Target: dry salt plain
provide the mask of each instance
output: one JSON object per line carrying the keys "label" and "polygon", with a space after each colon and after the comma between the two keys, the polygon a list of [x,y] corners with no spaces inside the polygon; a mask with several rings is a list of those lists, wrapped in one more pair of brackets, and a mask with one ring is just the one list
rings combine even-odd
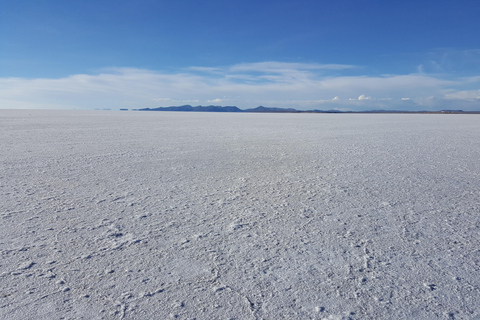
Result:
{"label": "dry salt plain", "polygon": [[27,111],[4,110],[0,112],[0,196],[0,319],[441,319],[480,319],[480,115],[245,114],[89,111]]}

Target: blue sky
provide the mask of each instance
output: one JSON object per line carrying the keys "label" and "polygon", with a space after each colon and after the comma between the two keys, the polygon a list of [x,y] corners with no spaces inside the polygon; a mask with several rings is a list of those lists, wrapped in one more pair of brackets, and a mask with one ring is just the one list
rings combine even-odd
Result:
{"label": "blue sky", "polygon": [[332,1],[269,1],[223,1],[84,0],[80,1],[38,0],[0,0],[0,108],[50,108],[73,109],[154,107],[176,105],[235,105],[241,108],[252,108],[260,105],[304,109],[368,110],[373,109],[427,110],[453,109],[480,110],[480,2],[476,0]]}

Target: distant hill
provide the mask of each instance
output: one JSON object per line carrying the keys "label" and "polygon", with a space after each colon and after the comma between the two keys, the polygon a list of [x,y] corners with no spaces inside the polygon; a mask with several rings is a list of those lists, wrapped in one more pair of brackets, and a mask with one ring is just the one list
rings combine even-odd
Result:
{"label": "distant hill", "polygon": [[226,107],[218,106],[196,106],[194,107],[190,105],[184,105],[182,106],[161,107],[152,109],[150,108],[138,109],[138,111],[166,111],[201,112],[242,112],[244,111],[234,106],[224,106]]}
{"label": "distant hill", "polygon": [[182,106],[176,106],[152,108],[132,109],[136,111],[166,111],[189,112],[225,112],[248,113],[456,113],[456,114],[460,113],[479,114],[480,111],[447,110],[435,111],[410,111],[388,110],[377,110],[355,111],[324,110],[297,110],[293,108],[270,108],[262,106],[255,108],[242,110],[235,106],[198,106],[184,105]]}
{"label": "distant hill", "polygon": [[248,109],[242,110],[235,106],[198,106],[184,105],[182,106],[174,106],[166,107],[150,108],[136,109],[139,111],[165,111],[198,112],[256,112],[261,113],[284,112],[289,113],[302,112],[292,108],[269,108],[261,106],[252,109]]}
{"label": "distant hill", "polygon": [[275,112],[281,112],[292,113],[301,112],[297,110],[292,108],[269,108],[261,106],[259,106],[259,107],[251,109],[246,109],[242,111],[245,112],[258,112],[262,113],[262,112],[266,113]]}

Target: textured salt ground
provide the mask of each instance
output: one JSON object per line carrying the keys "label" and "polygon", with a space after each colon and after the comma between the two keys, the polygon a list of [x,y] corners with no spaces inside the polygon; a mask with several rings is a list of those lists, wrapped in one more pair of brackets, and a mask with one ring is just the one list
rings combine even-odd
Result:
{"label": "textured salt ground", "polygon": [[0,319],[437,319],[480,319],[480,117],[473,115],[351,115],[247,114],[1,110],[0,115],[0,222]]}

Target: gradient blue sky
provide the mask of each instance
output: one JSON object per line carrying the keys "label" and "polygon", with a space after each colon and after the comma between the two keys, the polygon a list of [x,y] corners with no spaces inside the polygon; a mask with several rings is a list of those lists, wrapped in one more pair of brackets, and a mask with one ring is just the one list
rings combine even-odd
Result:
{"label": "gradient blue sky", "polygon": [[264,1],[223,1],[84,0],[80,1],[50,0],[0,0],[0,108],[51,108],[72,109],[153,107],[188,104],[195,105],[235,105],[241,108],[250,108],[258,105],[304,109],[368,110],[373,109],[430,110],[451,109],[480,110],[480,0],[416,0],[294,1],[288,0]]}

